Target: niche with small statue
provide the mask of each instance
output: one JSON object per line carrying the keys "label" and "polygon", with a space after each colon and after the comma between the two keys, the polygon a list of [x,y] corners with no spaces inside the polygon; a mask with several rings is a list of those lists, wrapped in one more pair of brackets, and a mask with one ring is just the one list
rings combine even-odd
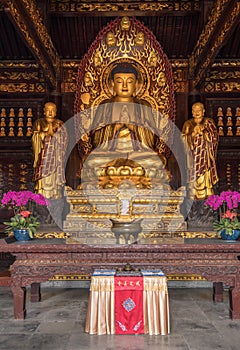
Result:
{"label": "niche with small statue", "polygon": [[23,107],[15,108],[11,107],[7,108],[3,107],[0,107],[0,137],[32,137],[32,128],[34,119],[33,112],[32,108],[28,107],[22,108]]}
{"label": "niche with small statue", "polygon": [[223,107],[219,106],[217,109],[215,118],[214,119],[216,123],[218,130],[219,136],[240,136],[240,103],[239,106],[235,107],[236,108],[228,107]]}
{"label": "niche with small statue", "polygon": [[17,100],[8,101],[2,100],[0,102],[0,194],[10,190],[18,191],[27,189],[29,190],[33,190],[33,184],[32,180],[33,176],[33,161],[31,143],[32,131],[33,125],[36,119],[42,116],[42,100],[35,101],[30,99],[29,101]]}
{"label": "niche with small statue", "polygon": [[219,139],[217,153],[217,168],[219,179],[216,189],[217,192],[225,191],[229,189],[240,191],[240,162],[239,158],[240,140],[240,98],[207,98],[205,102],[206,106],[206,116],[207,116],[213,119],[217,127],[219,135]]}

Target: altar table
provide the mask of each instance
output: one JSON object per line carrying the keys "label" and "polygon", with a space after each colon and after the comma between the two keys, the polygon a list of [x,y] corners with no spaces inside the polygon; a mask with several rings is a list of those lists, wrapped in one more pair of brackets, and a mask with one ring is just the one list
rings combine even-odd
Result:
{"label": "altar table", "polygon": [[9,242],[5,239],[0,239],[0,252],[13,254],[16,259],[12,266],[11,273],[11,286],[14,302],[14,319],[24,319],[26,313],[25,304],[26,286],[31,286],[32,292],[31,301],[40,301],[40,283],[47,281],[57,275],[74,275],[87,274],[92,275],[94,269],[119,268],[128,263],[136,268],[155,269],[161,269],[165,275],[199,275],[212,282],[214,286],[213,298],[215,302],[223,301],[223,285],[229,287],[229,305],[230,317],[234,319],[240,319],[240,242],[232,243],[226,243],[219,239],[198,239],[185,239],[183,244],[164,244],[102,245],[66,244],[65,239],[36,239],[26,242]]}
{"label": "altar table", "polygon": [[[143,333],[151,335],[165,335],[170,333],[169,307],[167,281],[166,276],[151,275],[153,276],[145,276],[141,277],[143,282],[143,291],[142,289],[143,297],[142,304],[137,306],[141,308],[143,312],[143,323],[142,327],[143,331],[140,333],[136,327],[135,330],[131,330],[128,320],[128,314],[126,311],[121,334],[134,334]],[[116,334],[116,307],[117,297],[114,289],[114,275],[104,276],[105,275],[97,276],[91,276],[91,283],[87,314],[85,331],[90,334]],[[121,277],[127,289],[133,286],[132,289],[136,288],[133,281],[139,281],[139,277],[130,276]],[[133,303],[137,303],[137,301],[133,299]],[[117,292],[121,294],[121,290]]]}

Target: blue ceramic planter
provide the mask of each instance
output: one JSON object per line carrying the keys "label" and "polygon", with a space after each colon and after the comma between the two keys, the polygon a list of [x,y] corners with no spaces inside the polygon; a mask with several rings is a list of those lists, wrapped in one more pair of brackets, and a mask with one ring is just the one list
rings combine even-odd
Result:
{"label": "blue ceramic planter", "polygon": [[16,240],[21,241],[26,241],[30,240],[30,238],[29,234],[28,229],[14,229],[14,238],[15,236]]}
{"label": "blue ceramic planter", "polygon": [[236,241],[240,236],[240,230],[232,230],[232,235],[227,234],[224,229],[221,233],[221,237],[223,240],[230,241]]}

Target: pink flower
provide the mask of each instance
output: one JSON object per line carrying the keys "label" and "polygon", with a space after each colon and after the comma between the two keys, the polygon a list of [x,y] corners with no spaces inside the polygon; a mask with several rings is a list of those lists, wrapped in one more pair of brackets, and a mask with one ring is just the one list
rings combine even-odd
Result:
{"label": "pink flower", "polygon": [[235,208],[238,208],[240,201],[240,193],[236,191],[223,191],[219,194],[221,195],[213,195],[209,196],[207,200],[205,201],[205,205],[210,207],[211,208],[215,211],[220,208],[231,210]]}
{"label": "pink flower", "polygon": [[10,191],[8,192],[3,194],[3,197],[1,203],[4,205],[11,205],[14,207],[21,207],[27,205],[28,202],[35,202],[35,203],[40,205],[45,206],[49,205],[49,203],[42,194],[34,194],[33,192],[29,191]]}

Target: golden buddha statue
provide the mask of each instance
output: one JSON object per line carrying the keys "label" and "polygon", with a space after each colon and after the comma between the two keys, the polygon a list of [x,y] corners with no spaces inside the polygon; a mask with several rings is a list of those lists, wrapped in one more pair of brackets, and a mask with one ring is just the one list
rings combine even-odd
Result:
{"label": "golden buddha statue", "polygon": [[57,109],[55,104],[51,102],[47,102],[44,107],[44,113],[45,117],[39,119],[34,123],[33,130],[32,141],[34,160],[34,172],[35,192],[43,194],[47,199],[58,199],[62,197],[62,188],[65,183],[65,175],[64,160],[68,137],[67,135],[67,131],[62,121],[56,118]]}
{"label": "golden buddha statue", "polygon": [[[171,70],[171,65],[156,39],[143,24],[134,18],[122,17],[111,23],[98,35],[84,59],[80,63],[78,73],[74,109],[75,133],[80,161],[79,174],[81,182],[77,189],[66,188],[67,200],[70,206],[70,211],[64,222],[64,230],[71,233],[71,242],[82,242],[86,243],[90,240],[98,241],[100,236],[104,239],[114,240],[113,234],[117,224],[123,231],[129,227],[133,227],[141,220],[142,233],[161,231],[171,232],[185,228],[186,224],[180,209],[185,193],[184,185],[176,190],[171,189],[168,174],[165,168],[166,162],[170,155],[173,142],[175,111],[174,86]],[[91,87],[86,87],[86,72],[90,72],[93,78]]]}
{"label": "golden buddha statue", "polygon": [[[136,97],[138,82],[138,71],[131,63],[123,62],[116,65],[112,70],[110,75],[112,81],[113,97],[102,102],[97,108],[92,125],[92,129],[88,135],[92,148],[91,154],[86,160],[88,168],[95,169],[96,174],[101,174],[101,167],[118,158],[130,159],[136,162],[146,170],[147,177],[152,172],[153,168],[157,168],[165,173],[165,183],[169,179],[164,168],[166,163],[166,159],[161,153],[158,133],[151,107],[147,101],[141,100]],[[161,182],[163,177],[161,174]]]}
{"label": "golden buddha statue", "polygon": [[193,118],[189,119],[184,123],[182,132],[184,141],[187,143],[188,147],[189,189],[189,196],[194,199],[204,199],[213,193],[213,186],[218,182],[218,178],[216,164],[216,155],[218,143],[218,132],[214,122],[211,118],[204,117],[205,108],[203,104],[199,102],[193,104],[192,111]]}

